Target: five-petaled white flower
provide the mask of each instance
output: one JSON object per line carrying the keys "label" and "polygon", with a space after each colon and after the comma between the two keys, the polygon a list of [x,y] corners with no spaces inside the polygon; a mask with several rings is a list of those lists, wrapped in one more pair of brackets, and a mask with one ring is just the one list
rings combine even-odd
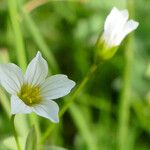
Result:
{"label": "five-petaled white flower", "polygon": [[0,81],[3,87],[12,95],[11,98],[11,113],[14,114],[22,113],[24,114],[34,112],[39,115],[49,119],[54,122],[59,122],[58,111],[59,113],[59,108],[56,102],[54,101],[53,100],[61,97],[67,95],[70,91],[75,85],[75,82],[67,78],[67,76],[65,75],[60,74],[51,76],[47,78],[46,78],[48,74],[48,65],[45,59],[42,57],[40,52],[38,52],[36,56],[29,64],[26,71],[25,75],[24,75],[19,67],[13,63],[3,64],[0,65]]}
{"label": "five-petaled white flower", "polygon": [[102,36],[103,41],[104,39],[105,44],[108,48],[115,47],[119,45],[125,37],[125,36],[134,30],[138,27],[139,23],[133,20],[129,20],[128,22],[129,13],[128,15],[128,10],[118,10],[118,9],[114,7],[111,11],[109,15],[107,17],[104,26],[104,32]]}

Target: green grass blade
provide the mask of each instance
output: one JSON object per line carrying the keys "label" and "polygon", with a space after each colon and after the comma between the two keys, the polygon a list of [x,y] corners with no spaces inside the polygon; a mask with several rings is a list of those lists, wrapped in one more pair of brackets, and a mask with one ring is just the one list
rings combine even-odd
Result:
{"label": "green grass blade", "polygon": [[33,38],[33,39],[38,46],[40,51],[42,51],[45,56],[47,59],[49,63],[51,68],[54,72],[58,72],[58,66],[56,61],[50,49],[44,40],[38,28],[33,20],[30,16],[26,11],[22,9],[23,14],[23,18],[29,31]]}
{"label": "green grass blade", "polygon": [[79,109],[75,104],[72,104],[70,108],[69,109],[71,115],[81,135],[84,139],[88,148],[88,150],[98,150],[97,145],[95,141],[96,141],[94,136],[91,132],[91,131],[88,126],[88,124],[87,124],[85,119],[82,113]]}
{"label": "green grass blade", "polygon": [[17,1],[15,0],[16,1],[12,0],[8,0],[8,6],[10,17],[10,19],[12,24],[12,28],[14,33],[14,37],[15,41],[14,41],[16,46],[16,50],[17,56],[16,54],[18,61],[19,65],[24,71],[27,65],[27,62],[25,53],[25,49],[24,45],[23,38],[21,31],[19,22],[18,18],[17,5]]}

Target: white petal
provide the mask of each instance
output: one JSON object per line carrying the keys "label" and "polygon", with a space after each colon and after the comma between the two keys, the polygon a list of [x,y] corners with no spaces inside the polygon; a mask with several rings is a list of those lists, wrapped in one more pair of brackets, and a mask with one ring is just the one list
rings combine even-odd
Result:
{"label": "white petal", "polygon": [[42,56],[40,52],[37,52],[37,54],[35,58],[33,58],[33,59],[29,64],[27,68],[27,70],[25,76],[25,80],[26,82],[31,84],[33,85],[37,85],[42,82],[43,82],[46,77],[48,73],[48,65],[46,61]]}
{"label": "white petal", "polygon": [[0,81],[3,87],[11,94],[15,94],[19,91],[24,79],[23,74],[21,70],[17,65],[10,63],[6,64],[0,64]]}
{"label": "white petal", "polygon": [[55,99],[59,98],[68,94],[75,85],[75,82],[69,79],[68,78],[66,75],[62,75],[60,74],[58,75],[54,75],[46,79],[44,83],[41,86],[42,95],[45,100],[54,99]]}
{"label": "white petal", "polygon": [[138,27],[139,23],[133,20],[129,20],[125,25],[125,31],[123,31],[127,34],[126,35],[134,30]]}
{"label": "white petal", "polygon": [[33,107],[33,111],[37,114],[43,117],[47,118],[53,122],[57,123],[59,122],[58,111],[59,113],[59,108],[56,102],[55,102],[51,100],[47,101],[42,101],[41,104],[39,104]]}
{"label": "white petal", "polygon": [[126,21],[128,19],[129,15],[128,10],[126,9],[124,10],[122,10],[120,11],[122,15],[125,19]]}
{"label": "white petal", "polygon": [[128,18],[128,12],[125,8],[125,10],[121,10],[121,11],[114,7],[111,11],[109,15],[107,16],[104,27],[104,32],[103,36],[104,40],[106,43],[108,47],[116,46],[118,35],[118,33],[122,32],[122,30]]}
{"label": "white petal", "polygon": [[111,11],[109,15],[107,16],[104,27],[104,32],[102,37],[103,39],[106,43],[108,47],[118,46],[127,34],[136,29],[138,25],[138,23],[132,20],[128,21],[127,21],[129,16],[128,11],[127,9],[123,10],[118,10],[118,9],[114,7]]}
{"label": "white petal", "polygon": [[119,45],[121,42],[125,37],[127,35],[138,27],[139,23],[133,20],[129,20],[124,26],[124,27],[120,33],[118,35],[116,39],[116,45]]}
{"label": "white petal", "polygon": [[123,27],[126,22],[128,18],[128,12],[127,10],[123,10],[121,11],[114,7],[111,11],[109,15],[107,16],[104,27],[104,30],[108,30],[111,31],[115,30],[115,33],[118,28],[118,30]]}
{"label": "white petal", "polygon": [[32,111],[32,107],[27,106],[19,97],[13,95],[12,97],[11,95],[11,113],[14,114],[25,114],[33,112]]}

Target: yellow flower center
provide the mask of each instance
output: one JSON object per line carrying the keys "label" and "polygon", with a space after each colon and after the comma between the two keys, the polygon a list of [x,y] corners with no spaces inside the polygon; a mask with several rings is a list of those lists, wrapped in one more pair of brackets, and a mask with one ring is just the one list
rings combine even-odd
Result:
{"label": "yellow flower center", "polygon": [[17,94],[20,99],[27,105],[31,106],[37,104],[39,104],[41,102],[42,98],[40,88],[39,86],[34,86],[27,84],[23,84],[19,93]]}

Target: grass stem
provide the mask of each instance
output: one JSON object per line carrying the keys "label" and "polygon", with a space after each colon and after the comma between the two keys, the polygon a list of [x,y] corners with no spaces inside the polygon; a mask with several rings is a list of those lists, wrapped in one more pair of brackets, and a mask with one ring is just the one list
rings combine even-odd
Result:
{"label": "grass stem", "polygon": [[[130,112],[131,96],[131,83],[132,77],[131,79],[132,74],[132,70],[133,52],[133,48],[134,50],[133,43],[133,38],[134,38],[131,34],[130,37],[128,39],[127,48],[126,46],[124,58],[125,58],[125,63],[123,77],[123,87],[121,93],[120,99],[119,102],[120,102],[119,107],[119,119],[118,136],[118,149],[121,150],[127,150],[129,145],[128,143],[129,125]],[[131,11],[132,5],[128,5],[129,9],[129,11]],[[133,9],[132,10],[133,12]]]}

